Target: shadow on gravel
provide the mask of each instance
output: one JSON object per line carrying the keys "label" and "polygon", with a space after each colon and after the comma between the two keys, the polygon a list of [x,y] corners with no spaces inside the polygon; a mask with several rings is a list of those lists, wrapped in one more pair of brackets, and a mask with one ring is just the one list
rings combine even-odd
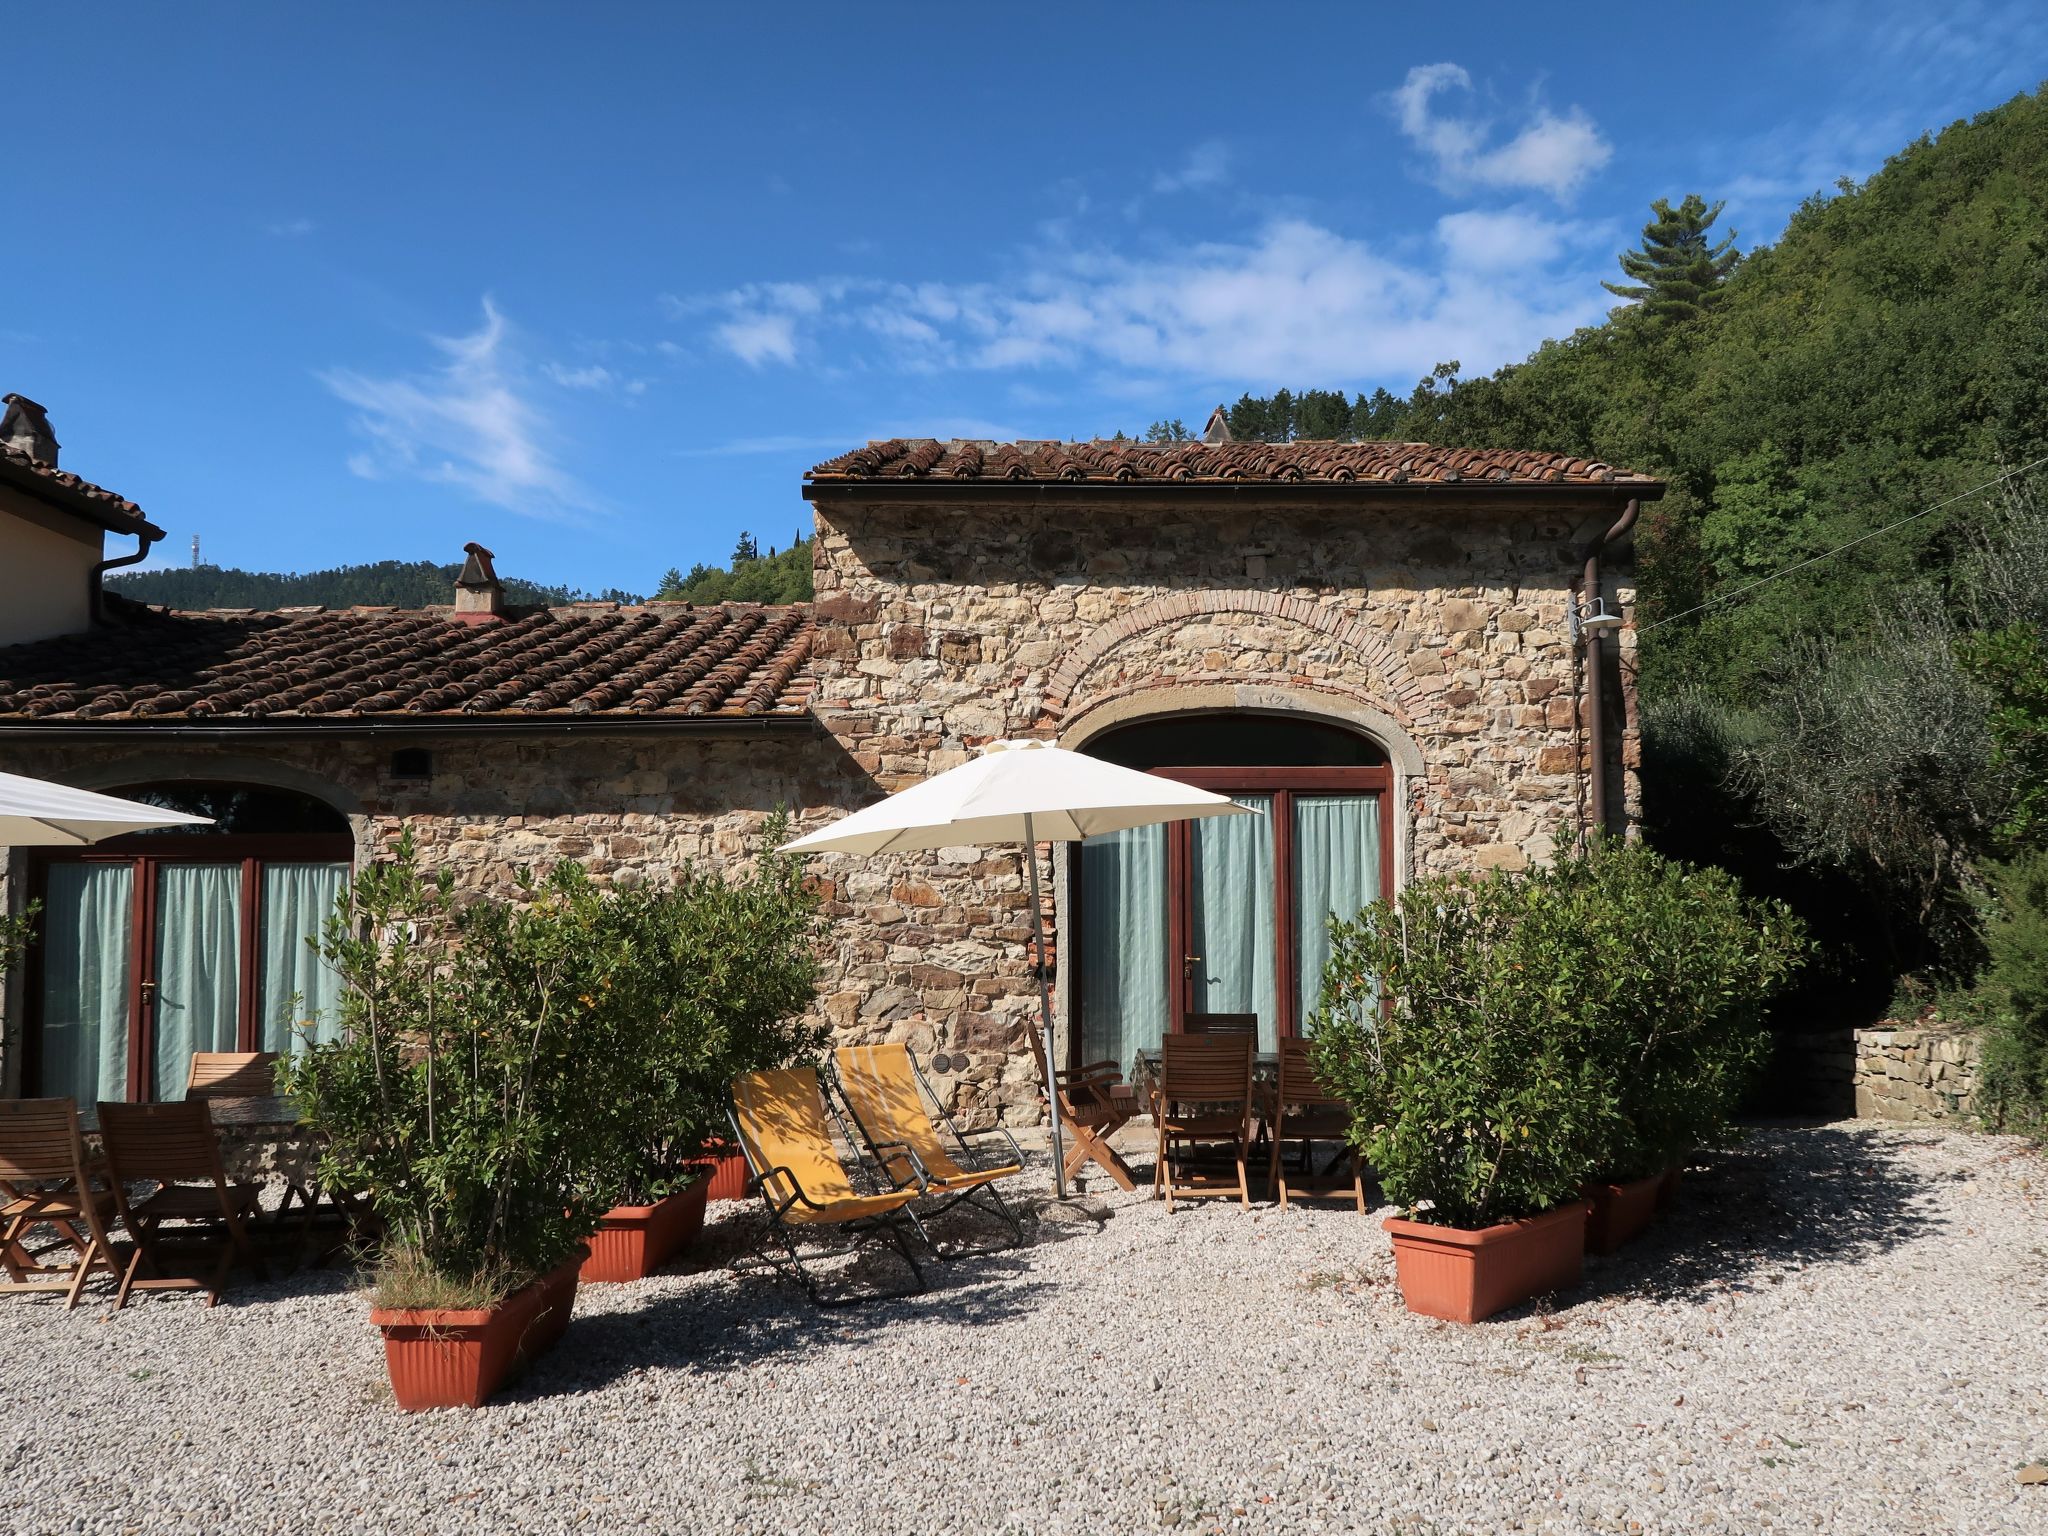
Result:
{"label": "shadow on gravel", "polygon": [[1858,1263],[1943,1229],[1947,1219],[1930,1208],[1928,1199],[1939,1181],[1913,1172],[1889,1154],[1886,1138],[1870,1129],[1825,1125],[1753,1127],[1744,1145],[1702,1156],[1687,1167],[1675,1209],[1657,1218],[1642,1236],[1608,1260],[1590,1261],[1586,1282],[1572,1297],[1577,1302],[1599,1294],[1625,1294],[1670,1301],[1700,1300],[1712,1294],[1764,1290],[1791,1267]]}
{"label": "shadow on gravel", "polygon": [[[501,1401],[526,1401],[599,1389],[635,1374],[683,1370],[702,1374],[739,1371],[908,1326],[932,1325],[978,1327],[1008,1323],[1034,1311],[1046,1286],[1028,1278],[1030,1247],[1064,1239],[1067,1230],[1025,1223],[1025,1245],[1007,1250],[967,1252],[952,1261],[934,1261],[921,1254],[929,1289],[904,1297],[877,1297],[846,1308],[819,1309],[796,1282],[763,1269],[728,1276],[729,1283],[651,1298],[635,1310],[575,1316],[570,1340],[543,1358]],[[763,1218],[748,1209],[710,1224],[677,1274],[722,1270],[752,1252]],[[877,1248],[822,1272],[828,1286],[885,1291],[902,1285],[909,1272],[888,1250]],[[988,1241],[993,1224],[961,1208],[934,1226],[934,1237],[970,1246]]]}

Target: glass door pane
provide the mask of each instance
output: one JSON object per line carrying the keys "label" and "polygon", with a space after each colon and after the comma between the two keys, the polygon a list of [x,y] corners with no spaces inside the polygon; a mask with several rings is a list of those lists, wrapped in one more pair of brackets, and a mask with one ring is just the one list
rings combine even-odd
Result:
{"label": "glass door pane", "polygon": [[232,1051],[238,1049],[242,865],[237,862],[214,864],[163,864],[158,866],[155,953],[153,1096],[160,1101],[182,1099],[194,1051]]}
{"label": "glass door pane", "polygon": [[133,864],[53,863],[48,869],[42,941],[41,1052],[40,1093],[54,1097],[71,1097],[83,1104],[127,1099],[134,876]]}
{"label": "glass door pane", "polygon": [[1200,1013],[1257,1013],[1260,1051],[1276,1050],[1277,1008],[1276,969],[1276,896],[1271,795],[1241,794],[1232,799],[1262,814],[1191,822],[1189,949],[1184,964],[1189,987],[1187,1010]]}
{"label": "glass door pane", "polygon": [[1323,970],[1329,958],[1328,919],[1333,916],[1349,919],[1380,895],[1381,851],[1379,796],[1296,794],[1293,803],[1293,850],[1297,936],[1299,1018],[1304,1030],[1321,994]]}
{"label": "glass door pane", "polygon": [[281,862],[264,864],[260,875],[261,905],[259,924],[259,1044],[261,1049],[285,1052],[297,1048],[307,1035],[301,1025],[310,1025],[312,1038],[325,1042],[337,1034],[340,979],[306,940],[320,935],[348,878],[349,865],[331,862]]}
{"label": "glass door pane", "polygon": [[1156,1049],[1170,1017],[1167,924],[1167,828],[1150,826],[1085,839],[1080,850],[1080,1000],[1082,1061],[1115,1060],[1129,1073],[1137,1051]]}

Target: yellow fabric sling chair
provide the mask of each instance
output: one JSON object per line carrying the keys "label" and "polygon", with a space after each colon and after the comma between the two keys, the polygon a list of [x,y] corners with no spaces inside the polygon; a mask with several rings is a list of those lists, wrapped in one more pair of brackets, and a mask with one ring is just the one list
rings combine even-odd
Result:
{"label": "yellow fabric sling chair", "polygon": [[[935,1217],[964,1201],[1007,1225],[1014,1243],[1023,1241],[1022,1226],[994,1184],[1023,1170],[1023,1154],[1005,1130],[964,1133],[945,1110],[902,1042],[839,1048],[834,1052],[833,1069],[838,1088],[871,1155],[897,1186],[920,1184],[928,1195],[939,1197],[923,1216]],[[914,1208],[906,1212],[923,1233],[923,1220]]]}
{"label": "yellow fabric sling chair", "polygon": [[750,1171],[749,1187],[760,1194],[768,1213],[769,1236],[781,1250],[780,1256],[764,1241],[758,1256],[779,1272],[800,1279],[815,1304],[835,1307],[868,1298],[859,1295],[825,1296],[802,1249],[822,1228],[836,1231],[844,1240],[839,1246],[811,1252],[812,1261],[851,1253],[866,1240],[890,1243],[912,1272],[916,1291],[925,1288],[924,1274],[906,1239],[905,1209],[924,1191],[921,1180],[899,1188],[887,1184],[861,1165],[856,1172],[875,1188],[860,1190],[837,1152],[827,1118],[827,1106],[819,1073],[810,1067],[757,1071],[734,1079],[731,1090],[731,1124]]}

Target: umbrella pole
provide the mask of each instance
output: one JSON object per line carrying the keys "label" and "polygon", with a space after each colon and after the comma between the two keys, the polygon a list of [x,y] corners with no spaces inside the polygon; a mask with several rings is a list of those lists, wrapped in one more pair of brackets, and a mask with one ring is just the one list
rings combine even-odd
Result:
{"label": "umbrella pole", "polygon": [[1041,1039],[1044,1082],[1048,1102],[1054,1185],[1057,1199],[1067,1199],[1064,1171],[1064,1146],[1056,1081],[1053,1014],[1047,977],[1042,905],[1032,816],[1026,812],[1023,856],[1027,871],[1033,926],[1037,981],[1041,1010]]}

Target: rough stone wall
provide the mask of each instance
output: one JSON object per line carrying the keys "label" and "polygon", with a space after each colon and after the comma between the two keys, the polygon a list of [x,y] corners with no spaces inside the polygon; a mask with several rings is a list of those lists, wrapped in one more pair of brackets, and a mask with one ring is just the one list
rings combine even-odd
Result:
{"label": "rough stone wall", "polygon": [[1974,1114],[1979,1041],[1966,1029],[1912,1028],[1876,1028],[1855,1031],[1854,1099],[1857,1116],[1912,1121],[1935,1121],[1970,1118]]}
{"label": "rough stone wall", "polygon": [[[1218,700],[1316,710],[1404,737],[1420,768],[1406,778],[1399,843],[1413,872],[1525,867],[1577,833],[1586,788],[1582,681],[1566,618],[1587,540],[1613,519],[1611,506],[1515,515],[1361,508],[1338,513],[1236,503],[1197,514],[1175,505],[1060,508],[857,505],[828,499],[817,506],[818,716],[881,790],[893,791],[963,761],[985,741],[1020,734],[1074,740],[1107,718]],[[817,864],[835,882],[843,984],[827,1005],[843,1034],[906,1038],[966,1063],[952,1080],[958,1104],[1018,1123],[1037,1118],[1029,1030],[1036,1006],[1026,949],[1030,915],[1018,858],[1006,850],[957,849],[887,860],[823,858]],[[1634,719],[1616,672],[1610,687],[1610,738],[1619,815],[1633,823],[1638,805]],[[1041,852],[1049,930],[1063,864]],[[1618,652],[1632,661],[1633,632],[1623,632]]]}

